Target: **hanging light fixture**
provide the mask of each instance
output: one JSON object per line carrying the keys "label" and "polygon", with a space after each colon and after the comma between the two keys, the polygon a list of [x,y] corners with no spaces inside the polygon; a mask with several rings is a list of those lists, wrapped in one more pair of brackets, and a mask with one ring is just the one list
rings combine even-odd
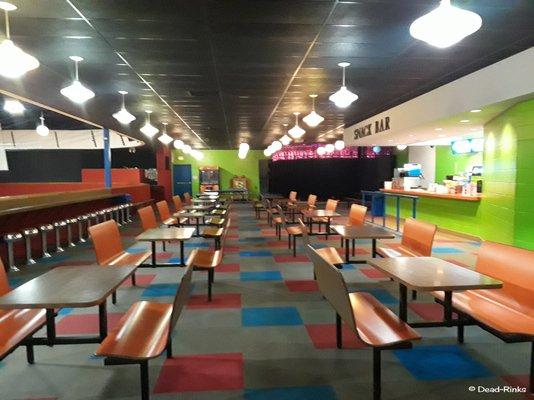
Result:
{"label": "hanging light fixture", "polygon": [[72,84],[60,90],[60,93],[75,103],[81,104],[94,97],[95,93],[81,84],[79,80],[78,65],[79,62],[83,61],[83,58],[78,56],[71,56],[69,57],[75,64],[75,79]]}
{"label": "hanging light fixture", "polygon": [[326,150],[324,146],[319,146],[321,147],[318,147],[316,151],[319,156],[322,156],[326,154]]}
{"label": "hanging light fixture", "polygon": [[245,142],[243,142],[239,144],[238,157],[241,159],[245,159],[250,148],[249,144]]}
{"label": "hanging light fixture", "polygon": [[49,135],[49,128],[45,125],[44,120],[44,116],[42,112],[40,118],[40,123],[36,128],[36,133],[41,136],[45,137]]}
{"label": "hanging light fixture", "polygon": [[324,146],[325,152],[329,154],[334,152],[335,150],[335,149],[334,145],[329,143]]}
{"label": "hanging light fixture", "polygon": [[12,115],[21,115],[24,113],[25,109],[24,105],[19,101],[10,99],[5,99],[3,109],[7,112]]}
{"label": "hanging light fixture", "polygon": [[39,62],[36,58],[25,52],[14,44],[10,39],[10,29],[8,12],[16,10],[18,8],[11,3],[0,1],[0,9],[4,9],[5,15],[6,37],[0,44],[0,75],[12,79],[20,77],[26,73],[39,67]]}
{"label": "hanging light fixture", "polygon": [[190,153],[191,156],[198,161],[202,160],[204,158],[204,154],[200,151],[192,149]]}
{"label": "hanging light fixture", "polygon": [[278,151],[282,149],[282,143],[280,141],[276,140],[274,141],[273,141],[271,145],[271,150],[272,148],[273,153]]}
{"label": "hanging light fixture", "polygon": [[334,144],[335,149],[339,151],[343,150],[345,148],[345,144],[343,140],[337,140]]}
{"label": "hanging light fixture", "polygon": [[286,146],[290,144],[292,140],[289,136],[285,135],[278,140],[283,144],[281,145]]}
{"label": "hanging light fixture", "polygon": [[147,110],[145,111],[147,115],[147,116],[145,124],[140,130],[143,134],[150,138],[152,138],[160,131],[150,123],[150,116],[152,112],[151,110]]}
{"label": "hanging light fixture", "polygon": [[440,48],[447,48],[459,42],[466,37],[479,30],[482,25],[482,18],[476,13],[452,6],[449,0],[441,0],[439,6],[427,14],[415,20],[410,27],[410,34],[415,38],[424,41],[433,46]]}
{"label": "hanging light fixture", "polygon": [[158,139],[161,142],[165,145],[166,145],[170,144],[173,140],[172,137],[167,134],[167,122],[163,122],[164,128],[163,134],[159,136]]}
{"label": "hanging light fixture", "polygon": [[182,152],[185,154],[190,154],[192,150],[191,146],[186,144],[185,144],[182,149]]}
{"label": "hanging light fixture", "polygon": [[264,156],[266,157],[270,157],[271,155],[270,148],[266,148],[263,152]]}
{"label": "hanging light fixture", "polygon": [[173,144],[175,149],[179,150],[183,149],[184,145],[184,142],[181,140],[177,139],[176,141],[175,139]]}
{"label": "hanging light fixture", "polygon": [[381,152],[381,148],[382,147],[378,146],[375,145],[372,149],[372,150],[375,154],[379,154]]}
{"label": "hanging light fixture", "polygon": [[358,99],[357,95],[351,92],[346,88],[345,77],[345,71],[346,67],[350,66],[350,63],[346,62],[342,62],[337,65],[342,67],[343,71],[342,76],[342,85],[340,89],[329,97],[329,100],[333,102],[337,107],[341,108],[345,108]]}
{"label": "hanging light fixture", "polygon": [[306,132],[305,130],[301,128],[298,124],[298,118],[299,112],[294,112],[296,123],[295,121],[295,126],[288,131],[289,134],[292,138],[297,139],[301,138]]}
{"label": "hanging light fixture", "polygon": [[121,109],[117,112],[113,114],[113,117],[122,124],[126,125],[130,123],[136,119],[136,117],[127,111],[125,107],[125,95],[129,92],[123,91],[119,91],[119,92],[122,96],[122,105]]}
{"label": "hanging light fixture", "polygon": [[311,94],[308,96],[312,98],[312,111],[307,115],[303,118],[303,120],[307,125],[311,127],[315,127],[319,125],[320,123],[324,121],[324,117],[323,117],[316,113],[315,108],[315,99],[317,96],[317,94]]}

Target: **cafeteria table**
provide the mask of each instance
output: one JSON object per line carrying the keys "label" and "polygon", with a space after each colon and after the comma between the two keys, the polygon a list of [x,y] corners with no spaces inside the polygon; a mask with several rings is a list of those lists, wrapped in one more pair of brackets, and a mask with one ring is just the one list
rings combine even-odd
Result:
{"label": "cafeteria table", "polygon": [[187,218],[188,220],[193,219],[195,219],[195,222],[196,232],[195,236],[200,236],[200,218],[204,219],[206,217],[207,213],[203,212],[195,212],[195,210],[193,210],[189,212],[183,212],[175,213],[174,216],[178,218]]}
{"label": "cafeteria table", "polygon": [[309,234],[312,235],[313,224],[312,218],[327,218],[326,229],[326,237],[329,234],[330,228],[331,219],[337,217],[341,216],[340,214],[334,211],[328,210],[320,210],[314,209],[316,210],[300,210],[301,214],[306,218],[309,225],[310,225],[310,229]]}
{"label": "cafeteria table", "polygon": [[377,239],[394,239],[395,235],[386,229],[380,227],[369,225],[354,226],[336,225],[331,227],[331,229],[341,236],[345,242],[345,263],[367,263],[367,260],[351,260],[349,253],[349,243],[351,240],[366,239],[372,239],[372,257],[376,258],[376,245]]}
{"label": "cafeteria table", "polygon": [[183,210],[192,211],[206,211],[206,212],[214,208],[214,206],[212,205],[188,205],[190,206],[185,206],[184,205]]}
{"label": "cafeteria table", "polygon": [[196,229],[187,227],[183,228],[175,227],[167,227],[165,228],[155,228],[146,230],[136,237],[136,241],[147,242],[151,242],[151,265],[141,265],[144,266],[157,267],[174,266],[178,265],[174,263],[156,263],[156,242],[175,241],[179,241],[180,245],[180,266],[185,266],[184,253],[184,241],[190,240]]}
{"label": "cafeteria table", "polygon": [[399,317],[407,323],[407,288],[418,291],[428,292],[439,291],[444,291],[444,320],[436,322],[423,322],[409,323],[413,327],[433,327],[457,325],[458,320],[453,321],[452,298],[454,291],[485,289],[498,289],[503,287],[502,282],[472,270],[435,257],[392,257],[394,258],[375,259],[369,260],[368,263],[395,281],[399,283],[399,292],[400,296],[399,307]]}
{"label": "cafeteria table", "polygon": [[[128,278],[135,272],[137,266],[123,266],[119,267],[107,266],[66,266],[55,268],[29,281],[14,289],[0,298],[0,309],[8,310],[13,309],[46,309],[46,337],[31,338],[31,345],[47,345],[99,343],[107,336],[107,311],[106,302],[108,297]],[[55,322],[56,310],[63,308],[85,308],[97,305],[99,309],[99,336],[57,336]]]}

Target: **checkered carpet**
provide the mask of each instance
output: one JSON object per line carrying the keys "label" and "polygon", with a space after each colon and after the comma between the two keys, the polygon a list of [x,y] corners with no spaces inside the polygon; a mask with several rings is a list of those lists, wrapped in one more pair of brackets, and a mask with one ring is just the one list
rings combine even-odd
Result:
{"label": "checkered carpet", "polygon": [[[177,325],[174,335],[174,359],[166,359],[164,355],[150,363],[151,394],[153,399],[199,399],[294,400],[372,399],[372,352],[347,329],[344,333],[344,350],[335,349],[334,312],[319,294],[312,276],[312,267],[299,246],[296,259],[288,249],[286,240],[279,241],[264,219],[256,220],[250,204],[237,204],[231,209],[232,224],[226,241],[223,265],[216,271],[213,302],[206,302],[206,273],[195,271],[193,294]],[[470,387],[526,386],[530,346],[523,344],[505,344],[477,327],[466,327],[466,344],[456,345],[455,329],[437,328],[419,330],[424,338],[411,350],[383,352],[383,399],[450,399],[527,398],[525,394],[489,394],[468,391]],[[24,349],[20,348],[0,363],[0,399],[139,399],[139,372],[137,366],[105,367],[100,358],[92,356],[96,345],[71,345],[51,348],[40,346],[35,349],[36,364],[31,366],[26,363]],[[118,305],[108,305],[109,326],[113,326],[133,302],[144,299],[160,302],[171,302],[182,272],[179,268],[139,269],[137,288],[126,282],[118,292]],[[397,286],[369,265],[345,265],[342,271],[351,291],[368,291],[396,312],[398,305]],[[85,244],[28,269],[10,279],[13,287],[54,266],[89,264],[95,262],[91,244]],[[473,266],[479,244],[452,235],[438,235],[434,248],[435,255],[465,266]],[[96,334],[98,330],[97,307],[86,309],[63,309],[58,317],[58,334]],[[409,320],[438,320],[442,309],[426,295],[420,294],[418,301],[410,304]],[[131,252],[147,248],[134,240],[140,229],[135,223],[121,229]],[[157,256],[163,262],[180,256],[178,245],[171,245]],[[358,257],[370,257],[370,241],[358,242]],[[186,252],[197,246],[213,246],[213,241],[195,239],[186,244]],[[339,247],[339,237],[332,236],[328,242],[314,237],[314,244]],[[398,239],[386,243],[394,247]]]}

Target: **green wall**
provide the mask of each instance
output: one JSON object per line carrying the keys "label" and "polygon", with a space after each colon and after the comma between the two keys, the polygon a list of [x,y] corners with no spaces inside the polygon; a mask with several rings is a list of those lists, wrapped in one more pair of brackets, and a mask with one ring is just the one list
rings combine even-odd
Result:
{"label": "green wall", "polygon": [[467,167],[483,164],[483,153],[453,154],[450,146],[436,146],[436,167],[435,178],[436,182],[441,183],[446,177],[448,175],[460,174],[465,171]]}
{"label": "green wall", "polygon": [[[197,194],[199,189],[199,168],[206,166],[214,166],[220,168],[220,181],[222,190],[230,188],[230,181],[235,175],[240,176],[244,175],[248,178],[249,190],[249,197],[259,197],[259,160],[264,159],[263,151],[259,150],[250,150],[244,160],[239,159],[237,155],[237,150],[203,150],[204,156],[203,160],[199,161],[188,155],[183,154],[181,151],[173,150],[172,157],[173,164],[190,164],[192,168],[193,182],[193,194]],[[183,160],[178,159],[183,156]]]}
{"label": "green wall", "polygon": [[[484,129],[485,145],[482,162],[484,168],[482,201],[478,202],[422,198],[418,199],[418,218],[437,224],[439,227],[476,236],[488,240],[511,244],[534,250],[534,100],[529,100],[515,105],[485,125]],[[477,156],[455,158],[447,147],[437,149],[436,158],[436,180],[440,181],[445,174],[464,171],[466,165],[473,162],[478,163]],[[403,218],[411,216],[411,202],[401,201],[401,214]],[[395,212],[394,200],[388,200],[386,212],[392,216]]]}

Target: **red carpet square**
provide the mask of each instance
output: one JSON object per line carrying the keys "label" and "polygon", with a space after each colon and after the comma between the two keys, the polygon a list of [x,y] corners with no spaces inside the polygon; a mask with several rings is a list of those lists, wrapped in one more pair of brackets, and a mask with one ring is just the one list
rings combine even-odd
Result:
{"label": "red carpet square", "polygon": [[509,385],[515,387],[526,388],[526,393],[523,393],[523,397],[530,400],[534,399],[534,395],[529,393],[529,376],[527,375],[508,375],[506,376],[502,376],[501,378]]}
{"label": "red carpet square", "polygon": [[288,288],[291,292],[314,292],[318,291],[318,286],[316,281],[312,280],[286,280],[285,283]]}
{"label": "red carpet square", "polygon": [[218,267],[216,269],[216,273],[227,273],[240,272],[240,266],[238,263],[234,263],[232,264],[222,264]]}
{"label": "red carpet square", "polygon": [[174,256],[175,255],[171,252],[157,252],[156,257],[157,260],[166,260]]}
{"label": "red carpet square", "polygon": [[239,234],[235,233],[231,234],[227,234],[226,237],[226,238],[231,239],[237,239],[239,238]]}
{"label": "red carpet square", "polygon": [[[414,312],[426,321],[442,321],[444,317],[443,312],[444,308],[440,304],[434,303],[412,303],[408,305],[409,309]],[[453,313],[453,318],[457,318],[456,313]],[[411,296],[410,290],[407,296]]]}
{"label": "red carpet square", "polygon": [[225,246],[224,249],[224,253],[238,253],[240,251],[239,247],[233,246]]}
{"label": "red carpet square", "polygon": [[[76,314],[74,315],[66,315],[56,325],[58,335],[79,335],[92,334],[97,335],[99,332],[98,314]],[[108,329],[112,329],[124,314],[122,313],[108,313],[107,317],[108,321]]]}
{"label": "red carpet square", "polygon": [[361,268],[360,271],[367,277],[372,279],[376,279],[387,278],[387,276],[374,268]]}
{"label": "red carpet square", "polygon": [[[142,287],[150,285],[157,275],[153,274],[145,274],[147,275],[136,274],[136,285]],[[121,284],[121,287],[132,287],[131,279],[129,278]]]}
{"label": "red carpet square", "polygon": [[267,241],[267,246],[270,248],[288,248],[288,245],[286,241],[269,241],[268,243]]}
{"label": "red carpet square", "polygon": [[200,295],[191,295],[187,307],[189,309],[218,309],[237,308],[241,308],[241,294],[219,294],[213,295],[211,303],[207,298],[207,294],[202,294]]}
{"label": "red carpet square", "polygon": [[230,353],[226,354],[216,354],[185,356],[179,356],[172,359],[166,359],[163,365],[154,389],[154,394],[165,393],[234,390],[243,389],[244,385],[243,368],[243,357],[241,353]]}
{"label": "red carpet square", "polygon": [[[312,341],[315,348],[320,349],[329,349],[336,348],[336,331],[335,324],[314,324],[312,325],[306,325],[306,329],[310,338]],[[367,347],[364,342],[359,339],[356,334],[349,329],[344,323],[342,326],[342,340],[343,348],[354,349],[358,349]]]}
{"label": "red carpet square", "polygon": [[276,255],[278,256],[274,256],[274,258],[275,262],[280,263],[284,263],[309,262],[309,260],[307,256],[303,255],[297,255],[295,258],[291,255]]}

